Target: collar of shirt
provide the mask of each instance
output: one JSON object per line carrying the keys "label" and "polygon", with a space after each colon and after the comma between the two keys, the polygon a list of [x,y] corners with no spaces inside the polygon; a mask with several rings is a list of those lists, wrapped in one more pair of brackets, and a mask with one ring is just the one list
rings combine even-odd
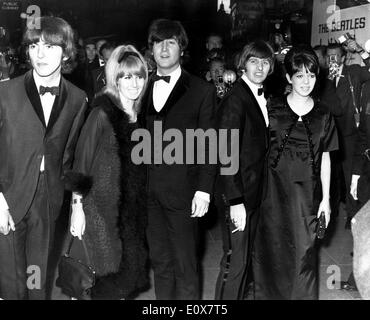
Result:
{"label": "collar of shirt", "polygon": [[[169,83],[168,83],[162,80],[156,81],[154,82],[153,91],[153,103],[156,110],[158,112],[162,109],[166,102],[177,81],[178,81],[181,75],[181,69],[180,64],[174,71],[167,75],[171,77]],[[158,72],[157,70],[157,75],[163,76]]]}
{"label": "collar of shirt", "polygon": [[258,95],[258,89],[263,87],[260,84],[260,86],[253,83],[249,80],[245,74],[243,74],[241,78],[242,78],[244,82],[248,85],[256,99],[261,110],[266,124],[266,127],[268,127],[269,123],[268,113],[266,105],[267,105],[267,103],[266,99],[262,93],[262,95]]}
{"label": "collar of shirt", "polygon": [[[34,71],[33,72],[33,76],[36,86],[36,87],[39,92],[39,89],[40,85],[51,87],[55,86],[59,86],[61,78],[61,75],[60,75],[51,81],[46,84],[40,76]],[[48,92],[44,94],[51,94]]]}
{"label": "collar of shirt", "polygon": [[[161,81],[159,82],[164,83],[168,85],[169,86],[174,86],[180,77],[181,75],[181,69],[180,64],[176,69],[169,74],[167,74],[167,76],[171,76],[169,84],[164,81]],[[160,74],[157,70],[157,75],[162,76],[164,75]]]}
{"label": "collar of shirt", "polygon": [[244,82],[248,85],[251,90],[256,98],[258,98],[262,96],[258,96],[258,89],[262,88],[264,86],[260,85],[260,86],[255,84],[250,81],[246,75],[247,74],[243,74],[241,78],[242,78]]}

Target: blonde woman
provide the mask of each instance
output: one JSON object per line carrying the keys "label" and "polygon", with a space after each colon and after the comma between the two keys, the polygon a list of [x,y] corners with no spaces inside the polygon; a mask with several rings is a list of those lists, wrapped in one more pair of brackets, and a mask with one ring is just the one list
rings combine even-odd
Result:
{"label": "blonde woman", "polygon": [[78,141],[73,170],[66,177],[70,188],[73,192],[70,231],[73,236],[84,240],[92,263],[96,271],[97,281],[92,291],[92,299],[128,299],[138,290],[147,284],[145,236],[146,219],[145,192],[145,168],[131,163],[131,152],[134,142],[131,142],[131,133],[138,127],[137,116],[140,109],[140,100],[147,82],[148,72],[144,58],[132,45],[116,47],[106,65],[107,85],[103,92],[94,102],[93,108],[85,124]]}

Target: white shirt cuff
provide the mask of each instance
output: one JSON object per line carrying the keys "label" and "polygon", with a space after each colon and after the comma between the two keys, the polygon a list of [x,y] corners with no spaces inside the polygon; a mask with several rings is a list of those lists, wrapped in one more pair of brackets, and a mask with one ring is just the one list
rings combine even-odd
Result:
{"label": "white shirt cuff", "polygon": [[196,191],[195,196],[200,198],[209,203],[210,201],[210,195],[208,193],[200,191]]}
{"label": "white shirt cuff", "polygon": [[3,195],[4,194],[0,192],[0,210],[5,211],[5,210],[9,210],[9,208],[7,203]]}

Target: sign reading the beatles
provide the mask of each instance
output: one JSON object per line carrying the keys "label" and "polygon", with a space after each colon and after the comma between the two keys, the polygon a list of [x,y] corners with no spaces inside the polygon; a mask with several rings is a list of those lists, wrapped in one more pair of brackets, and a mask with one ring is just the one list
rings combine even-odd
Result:
{"label": "sign reading the beatles", "polygon": [[20,1],[18,0],[8,1],[4,0],[0,0],[0,6],[1,10],[19,10],[20,8]]}
{"label": "sign reading the beatles", "polygon": [[338,38],[344,34],[348,33],[355,38],[358,43],[362,46],[370,37],[370,4],[363,0],[360,4],[350,6],[349,1],[343,0],[314,0],[312,21],[311,44],[313,46],[320,45],[326,45],[329,43],[338,42]]}

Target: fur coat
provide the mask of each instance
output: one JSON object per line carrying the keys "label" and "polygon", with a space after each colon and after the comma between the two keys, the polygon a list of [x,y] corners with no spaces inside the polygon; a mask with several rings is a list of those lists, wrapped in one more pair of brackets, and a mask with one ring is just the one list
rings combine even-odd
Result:
{"label": "fur coat", "polygon": [[83,204],[86,220],[86,228],[84,237],[92,263],[96,271],[97,280],[92,292],[92,299],[113,299],[128,298],[136,292],[148,285],[147,252],[145,241],[145,232],[147,220],[146,207],[146,172],[143,165],[134,165],[131,160],[131,151],[134,144],[131,140],[131,132],[137,128],[137,124],[130,123],[127,114],[119,107],[119,102],[109,95],[105,94],[96,99],[92,110],[81,133],[77,147],[73,171],[66,174],[66,181],[67,189],[83,194]]}

